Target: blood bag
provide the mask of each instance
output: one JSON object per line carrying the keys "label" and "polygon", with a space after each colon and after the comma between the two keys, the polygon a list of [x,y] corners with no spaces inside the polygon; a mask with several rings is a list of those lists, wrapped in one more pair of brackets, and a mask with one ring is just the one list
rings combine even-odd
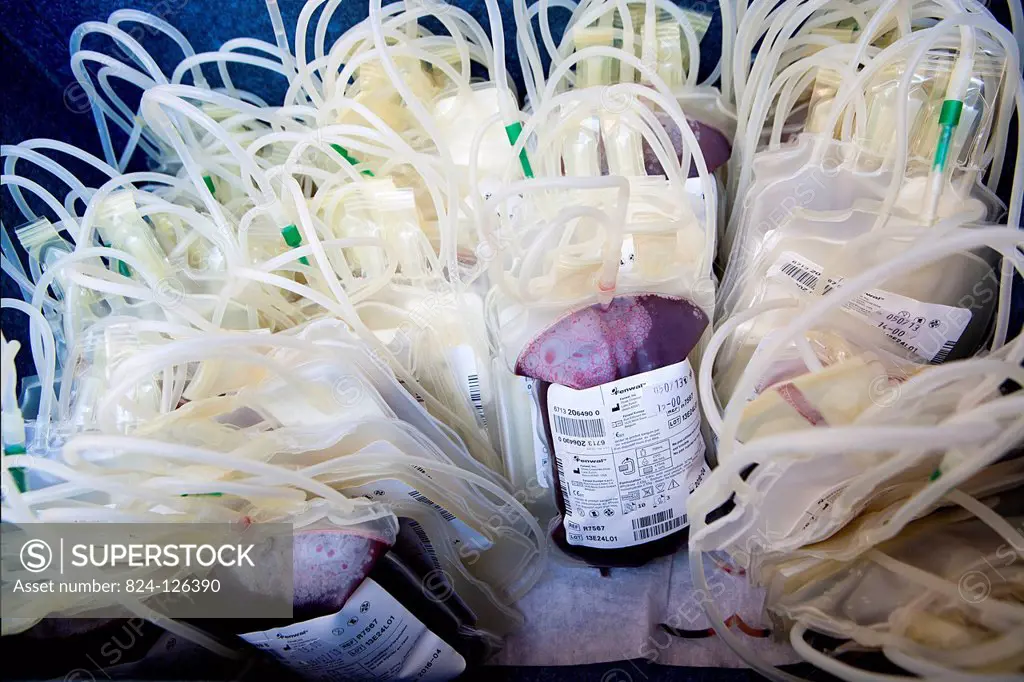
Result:
{"label": "blood bag", "polygon": [[553,475],[562,520],[552,535],[565,552],[591,563],[604,566],[634,566],[677,550],[687,540],[685,499],[706,473],[705,448],[695,377],[688,358],[709,323],[706,314],[689,300],[657,294],[618,296],[606,306],[598,303],[568,314],[537,335],[519,355],[515,373],[532,378],[552,459]]}

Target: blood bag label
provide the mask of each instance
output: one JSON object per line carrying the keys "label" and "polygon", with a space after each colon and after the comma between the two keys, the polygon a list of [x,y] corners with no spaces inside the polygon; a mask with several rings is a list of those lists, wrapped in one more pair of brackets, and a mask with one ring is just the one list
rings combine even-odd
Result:
{"label": "blood bag label", "polygon": [[[401,481],[393,479],[382,479],[372,483],[346,488],[341,492],[350,497],[363,496],[371,500],[394,504],[415,502],[430,508],[446,521],[454,532],[453,544],[459,545],[466,544],[478,549],[487,549],[493,544],[484,536],[472,528],[450,511],[411,486]],[[429,477],[427,472],[420,472]]]}
{"label": "blood bag label", "polygon": [[317,681],[340,680],[365,681],[410,680],[425,682],[450,680],[466,669],[465,659],[448,644],[432,632],[389,593],[370,578],[366,578],[338,613],[278,628],[239,635],[242,639],[270,654],[305,679]]}
{"label": "blood bag label", "polygon": [[687,526],[686,500],[708,473],[694,374],[688,360],[665,367],[581,391],[554,384],[548,390],[548,415],[555,451],[555,462],[565,508],[564,523],[568,544],[599,548],[622,548],[657,540]]}
{"label": "blood bag label", "polygon": [[447,354],[449,365],[458,380],[460,389],[472,408],[477,424],[483,428],[487,428],[487,420],[484,405],[485,397],[479,369],[476,360],[476,354],[471,346],[462,343],[450,349]]}
{"label": "blood bag label", "polygon": [[810,528],[819,529],[819,522],[823,521],[830,508],[839,497],[847,488],[847,484],[843,483],[834,487],[826,493],[818,498],[812,506],[805,511],[801,519],[790,533],[806,531]]}
{"label": "blood bag label", "polygon": [[529,377],[517,377],[525,393],[527,394],[530,406],[530,422],[536,473],[537,486],[549,489],[550,453],[543,430],[543,422],[540,404],[535,391],[536,380]]}
{"label": "blood bag label", "polygon": [[[930,363],[941,363],[948,357],[970,321],[972,314],[969,309],[924,302],[884,290],[870,289],[858,295],[843,305],[843,309],[873,324],[893,342]],[[822,275],[822,267],[794,252],[784,252],[768,270],[768,278],[787,279],[805,292],[814,292]],[[843,278],[830,278],[821,291],[826,294],[842,284]]]}

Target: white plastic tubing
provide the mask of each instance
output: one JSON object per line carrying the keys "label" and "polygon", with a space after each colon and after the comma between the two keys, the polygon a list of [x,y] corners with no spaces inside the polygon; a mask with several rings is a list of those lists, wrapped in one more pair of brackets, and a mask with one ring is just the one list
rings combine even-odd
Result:
{"label": "white plastic tubing", "polygon": [[[731,319],[716,331],[709,343],[706,357],[702,360],[699,381],[701,403],[723,451],[734,453],[720,459],[720,464],[690,499],[688,510],[692,523],[690,537],[690,564],[697,587],[709,595],[702,557],[703,553],[718,547],[704,547],[703,539],[707,534],[706,515],[729,498],[731,490],[745,486],[740,474],[743,469],[774,455],[797,450],[820,454],[825,448],[847,448],[850,442],[856,442],[866,449],[891,450],[899,440],[907,441],[905,447],[920,450],[922,442],[933,441],[937,449],[949,448],[949,440],[944,441],[940,429],[906,427],[905,438],[896,439],[898,428],[863,426],[829,428],[801,434],[799,439],[783,436],[761,439],[740,447],[735,439],[744,402],[735,398],[726,406],[724,416],[719,418],[710,376],[714,355],[724,340],[737,326],[761,313],[787,304],[772,303]],[[758,378],[762,377],[774,355],[850,299],[890,277],[934,262],[949,254],[986,246],[997,250],[1019,272],[1024,272],[1024,258],[1019,251],[1024,245],[1024,236],[1018,231],[995,226],[956,232],[940,238],[921,242],[919,246],[845,281],[843,286],[807,305],[766,343],[765,350],[751,361],[740,379],[734,396],[750,395]],[[743,660],[769,678],[777,680],[801,679],[763,663],[726,625],[714,600],[705,599],[703,606],[715,630]],[[973,377],[985,372],[989,363],[982,359],[967,359],[932,369],[907,383],[908,391],[916,381],[929,381],[931,373],[958,372]],[[929,504],[934,495],[925,490],[905,505],[899,515],[904,524]],[[1019,337],[1011,344],[1013,357],[1018,363],[1024,355],[1024,339]],[[993,371],[992,389],[1006,378],[1005,371]],[[941,479],[931,485],[947,490],[956,481],[946,482]],[[723,523],[740,512],[736,510],[714,523]],[[889,537],[902,526],[894,522]],[[979,430],[978,437],[985,438],[985,430]]]}

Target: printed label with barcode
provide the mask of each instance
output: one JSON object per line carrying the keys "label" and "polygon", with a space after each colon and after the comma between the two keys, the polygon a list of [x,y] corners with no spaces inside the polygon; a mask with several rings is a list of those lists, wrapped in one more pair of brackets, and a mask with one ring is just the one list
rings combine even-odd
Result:
{"label": "printed label with barcode", "polygon": [[564,508],[563,523],[568,544],[609,549],[628,547],[664,537],[686,527],[685,502],[706,472],[705,451],[694,374],[688,361],[681,362],[588,389],[575,390],[555,384],[548,387],[546,424],[554,444],[554,467]]}
{"label": "printed label with barcode", "polygon": [[538,393],[535,389],[535,380],[528,377],[518,377],[521,389],[526,395],[530,408],[530,425],[537,485],[543,488],[549,488],[550,470],[550,453],[544,429],[544,421]]}
{"label": "printed label with barcode", "polygon": [[557,478],[559,482],[560,489],[566,510],[566,514],[569,515],[573,513],[572,503],[574,498],[571,495],[571,491],[569,487],[565,476],[565,472],[560,459],[556,457],[555,462]]}
{"label": "printed label with barcode", "polygon": [[583,438],[596,438],[605,436],[604,423],[601,419],[582,419],[566,417],[559,415],[554,415],[554,419],[553,424],[556,432],[563,436],[567,436]]}
{"label": "printed label with barcode", "polygon": [[672,518],[675,510],[669,509],[649,516],[639,518],[632,521],[632,528],[635,530],[640,529],[659,524]]}
{"label": "printed label with barcode", "polygon": [[263,631],[248,632],[239,636],[257,648],[272,656],[303,680],[348,680],[352,681],[397,680],[416,680],[420,682],[439,682],[456,679],[466,668],[466,660],[444,640],[431,630],[386,589],[368,576],[359,585],[340,610],[335,613]]}
{"label": "printed label with barcode", "polygon": [[655,537],[659,537],[677,529],[686,524],[687,520],[685,514],[681,517],[670,519],[666,522],[643,528],[634,531],[634,539],[644,541]]}
{"label": "printed label with barcode", "polygon": [[[811,291],[816,289],[819,280],[822,273],[819,271],[813,271],[802,266],[794,262],[789,262],[782,265],[780,272],[789,277],[799,286],[806,291]],[[835,286],[835,281],[831,280],[823,288],[822,293],[827,295]]]}
{"label": "printed label with barcode", "polygon": [[486,415],[484,410],[480,385],[479,375],[475,373],[466,375],[467,386],[471,403],[473,405],[476,417],[485,428],[487,424]]}
{"label": "printed label with barcode", "polygon": [[440,514],[445,521],[450,522],[456,520],[455,515],[434,502],[428,497],[416,490],[408,490],[408,495],[414,499],[426,505],[431,507]]}
{"label": "printed label with barcode", "polygon": [[[894,343],[927,362],[937,364],[946,360],[970,322],[972,314],[970,309],[925,302],[881,289],[869,289],[842,305],[842,309],[871,324]],[[769,279],[788,281],[806,293],[814,292],[823,273],[821,266],[794,252],[785,251],[766,272]],[[830,278],[820,292],[826,295],[843,283],[842,277]]]}
{"label": "printed label with barcode", "polygon": [[405,518],[402,522],[410,528],[415,534],[419,542],[419,547],[426,556],[435,569],[441,569],[441,564],[435,549],[428,535],[422,525],[414,520]]}
{"label": "printed label with barcode", "polygon": [[485,409],[485,388],[482,382],[476,359],[476,354],[471,346],[463,344],[451,348],[448,353],[449,364],[459,383],[459,387],[472,410],[478,425],[482,428],[487,428],[487,419]]}

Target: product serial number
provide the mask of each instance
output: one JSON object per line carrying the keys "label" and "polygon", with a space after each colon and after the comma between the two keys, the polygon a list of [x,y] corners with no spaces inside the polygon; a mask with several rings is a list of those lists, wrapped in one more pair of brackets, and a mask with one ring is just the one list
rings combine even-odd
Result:
{"label": "product serial number", "polygon": [[570,408],[558,406],[557,405],[552,408],[555,413],[573,417],[591,417],[600,416],[600,410],[578,410]]}

